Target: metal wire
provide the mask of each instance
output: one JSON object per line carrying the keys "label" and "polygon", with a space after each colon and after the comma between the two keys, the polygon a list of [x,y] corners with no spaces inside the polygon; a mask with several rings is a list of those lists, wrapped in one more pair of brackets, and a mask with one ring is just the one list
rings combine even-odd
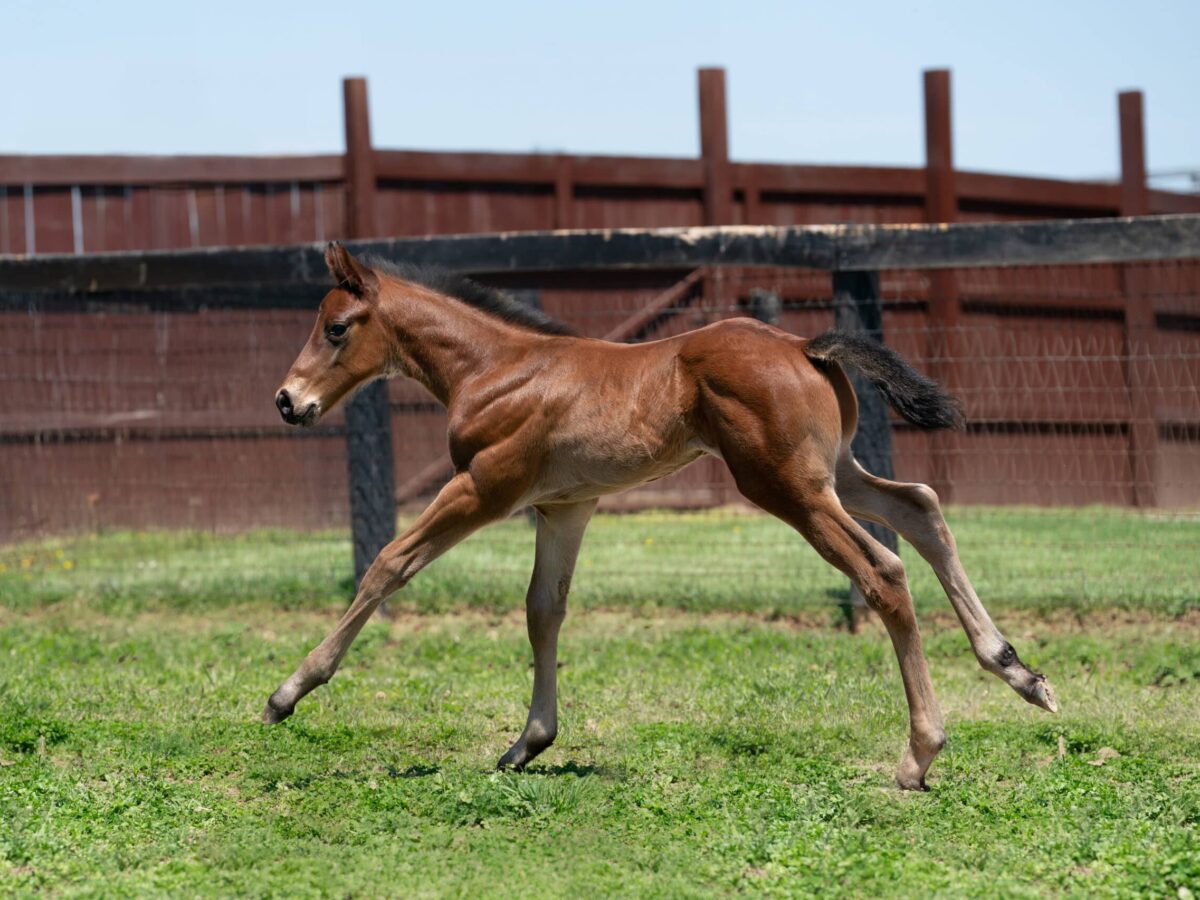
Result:
{"label": "metal wire", "polygon": [[[1195,594],[1197,570],[1170,561],[1155,571],[1151,553],[1200,557],[1200,260],[1163,263],[978,269],[955,273],[963,314],[951,329],[929,326],[930,279],[923,272],[883,272],[884,338],[924,371],[940,374],[963,401],[972,426],[960,436],[931,436],[893,422],[894,465],[899,480],[942,483],[958,519],[990,536],[990,547],[1027,549],[1032,562],[988,575],[994,585],[1036,578],[1064,595],[1088,581],[1095,595],[1126,596],[1128,583],[1157,585],[1164,597]],[[348,519],[345,443],[340,414],[313,431],[296,432],[280,425],[271,398],[312,324],[310,311],[208,311],[196,312],[11,312],[0,314],[0,565],[14,567],[65,536],[162,529],[217,534],[283,528],[282,545],[305,533],[328,579],[344,579],[340,561]],[[702,460],[686,471],[605,502],[606,510],[710,510],[706,518],[675,514],[650,527],[645,516],[593,533],[592,574],[616,582],[667,574],[686,557],[690,573],[727,575],[747,585],[776,584],[804,551],[786,528],[760,524],[717,460]],[[721,318],[753,311],[762,290],[779,295],[779,327],[809,335],[832,325],[829,273],[733,269],[712,274],[636,334],[638,340],[665,338]],[[672,285],[660,275],[564,285],[530,276],[519,286],[547,311],[598,337],[620,328]],[[411,515],[438,485],[410,483],[445,453],[445,416],[415,384],[395,382],[390,386],[395,454],[402,515]],[[503,577],[529,571],[510,534],[492,539],[476,537],[477,558]],[[1128,328],[1123,313],[1131,292],[1154,310],[1154,328]],[[92,561],[93,572],[139,564],[110,547],[110,559]],[[1087,571],[1098,547],[1114,563],[1103,572]],[[223,565],[216,556],[193,555],[185,564],[194,568]],[[1062,510],[1075,509],[1076,532],[1062,531]],[[1041,522],[1027,507],[1057,510],[1058,519]],[[1152,509],[1134,507],[1146,489],[1156,498]],[[247,560],[247,580],[268,570]]]}

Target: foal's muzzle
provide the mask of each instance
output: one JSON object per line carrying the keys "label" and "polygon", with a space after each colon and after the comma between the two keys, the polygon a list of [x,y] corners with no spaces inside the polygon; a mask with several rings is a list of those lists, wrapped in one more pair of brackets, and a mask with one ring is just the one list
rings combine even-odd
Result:
{"label": "foal's muzzle", "polygon": [[276,405],[284,421],[293,425],[312,425],[318,417],[318,408],[316,402],[310,402],[302,410],[294,408],[293,399],[287,390],[281,389],[276,396]]}

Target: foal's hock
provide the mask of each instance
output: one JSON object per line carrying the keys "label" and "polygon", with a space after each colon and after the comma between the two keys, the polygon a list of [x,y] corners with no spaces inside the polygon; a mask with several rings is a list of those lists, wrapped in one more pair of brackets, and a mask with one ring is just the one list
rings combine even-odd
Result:
{"label": "foal's hock", "polygon": [[379,553],[342,620],[268,700],[262,719],[271,724],[290,716],[300,698],[331,678],[355,637],[379,604],[428,564],[476,530],[528,505],[537,509],[536,560],[526,600],[529,637],[534,651],[534,687],[527,725],[498,765],[520,769],[552,743],[557,733],[556,670],[557,641],[580,543],[599,497],[667,476],[706,454],[725,460],[743,496],[796,528],[829,563],[847,575],[882,619],[897,653],[910,713],[910,735],[895,778],[903,789],[925,789],[925,773],[945,742],[944,733],[901,561],[850,518],[856,516],[890,526],[912,544],[936,572],[983,668],[999,677],[1030,703],[1055,712],[1055,697],[1045,677],[1028,669],[990,619],[963,569],[934,492],[925,485],[896,483],[873,476],[859,467],[849,448],[857,423],[857,401],[842,365],[857,368],[873,382],[901,415],[920,428],[959,427],[963,419],[956,400],[892,351],[862,336],[829,332],[807,341],[752,319],[729,319],[665,340],[627,346],[587,338],[496,291],[450,275],[356,259],[339,244],[330,244],[325,257],[336,286],[323,298],[313,332],[281,385],[275,400],[285,422],[309,427],[353,391],[376,378],[403,375],[417,380],[448,408],[449,449],[455,475],[408,530]]}

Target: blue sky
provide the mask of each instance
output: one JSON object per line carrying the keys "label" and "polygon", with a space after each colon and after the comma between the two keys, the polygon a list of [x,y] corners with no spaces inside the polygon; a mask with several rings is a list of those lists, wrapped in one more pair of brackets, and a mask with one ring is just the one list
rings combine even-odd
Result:
{"label": "blue sky", "polygon": [[692,155],[698,152],[695,68],[722,64],[728,72],[731,153],[735,159],[914,165],[922,160],[921,70],[936,65],[953,69],[956,161],[961,168],[1076,177],[1112,176],[1118,170],[1116,92],[1134,86],[1146,91],[1150,168],[1200,167],[1200,9],[1198,0],[1129,3],[1065,0],[982,2],[652,2],[441,3],[271,2],[56,2],[52,0],[0,0],[4,30],[0,68],[4,92],[0,153],[333,153],[341,150],[340,77],[353,73],[369,77],[374,139],[378,147]]}

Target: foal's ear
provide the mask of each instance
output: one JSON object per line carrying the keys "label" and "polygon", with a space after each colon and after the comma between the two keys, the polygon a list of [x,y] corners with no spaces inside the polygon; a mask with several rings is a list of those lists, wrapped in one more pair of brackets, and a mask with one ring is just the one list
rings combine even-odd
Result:
{"label": "foal's ear", "polygon": [[359,261],[337,241],[328,243],[325,253],[325,260],[330,273],[339,287],[365,300],[373,300],[378,293],[379,283],[378,277],[372,269]]}

